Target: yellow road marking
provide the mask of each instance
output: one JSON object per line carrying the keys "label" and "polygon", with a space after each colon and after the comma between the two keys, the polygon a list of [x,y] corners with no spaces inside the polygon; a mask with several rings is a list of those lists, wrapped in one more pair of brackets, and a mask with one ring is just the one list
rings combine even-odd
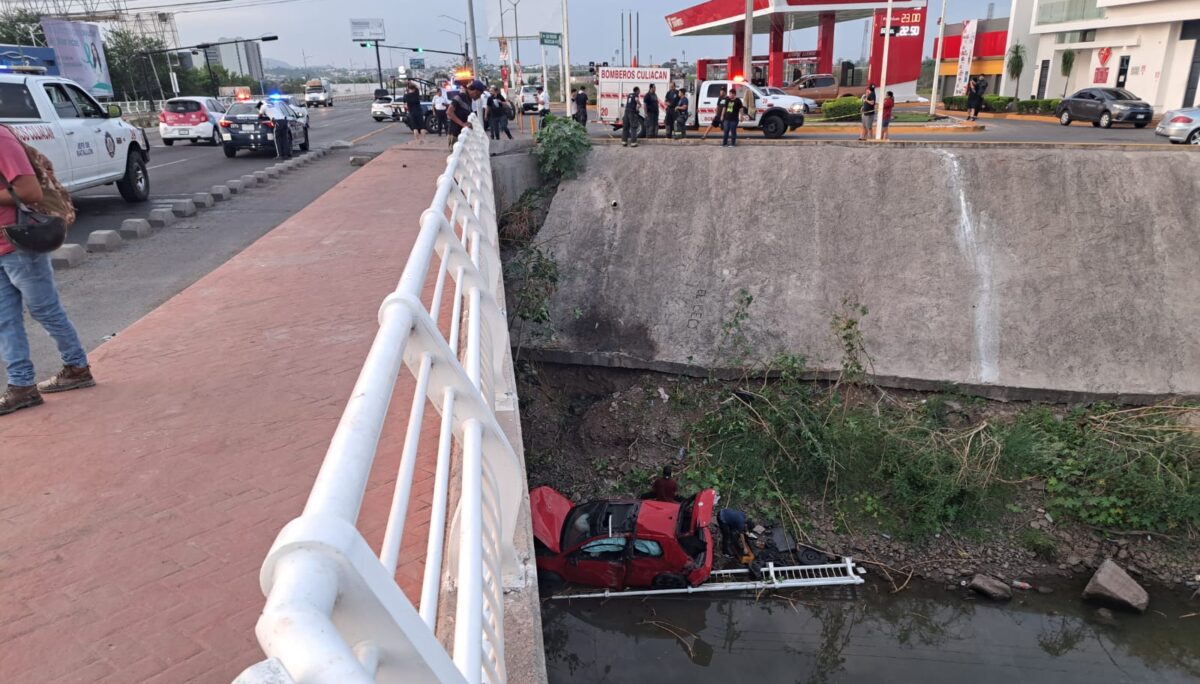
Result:
{"label": "yellow road marking", "polygon": [[353,139],[349,142],[356,144],[361,141],[378,134],[394,126],[398,125],[399,122],[395,122],[387,124],[383,127],[376,130]]}

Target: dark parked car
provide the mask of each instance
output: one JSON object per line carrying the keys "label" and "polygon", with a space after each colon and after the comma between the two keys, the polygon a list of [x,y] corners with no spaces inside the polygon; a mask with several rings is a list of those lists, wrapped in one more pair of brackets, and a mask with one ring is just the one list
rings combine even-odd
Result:
{"label": "dark parked car", "polygon": [[[250,149],[256,151],[274,151],[275,123],[260,115],[256,104],[248,102],[238,102],[231,105],[219,122],[225,156],[233,158],[239,149]],[[291,135],[292,145],[303,151],[308,151],[310,145],[307,118],[286,103],[279,103],[286,116]]]}
{"label": "dark parked car", "polygon": [[1077,92],[1061,101],[1056,114],[1061,124],[1065,126],[1074,121],[1088,121],[1097,127],[1109,128],[1115,123],[1131,123],[1137,128],[1144,128],[1150,123],[1154,113],[1152,106],[1123,88],[1106,88],[1098,87],[1084,89]]}

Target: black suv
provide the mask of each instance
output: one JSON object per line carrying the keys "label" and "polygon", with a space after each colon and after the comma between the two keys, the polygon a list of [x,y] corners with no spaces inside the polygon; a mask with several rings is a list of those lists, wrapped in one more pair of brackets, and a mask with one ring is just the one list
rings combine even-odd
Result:
{"label": "black suv", "polygon": [[1062,125],[1067,126],[1073,121],[1090,121],[1096,127],[1110,128],[1114,123],[1131,123],[1137,128],[1144,128],[1150,123],[1154,113],[1151,105],[1141,100],[1124,88],[1095,87],[1081,90],[1062,100],[1056,112],[1057,117]]}

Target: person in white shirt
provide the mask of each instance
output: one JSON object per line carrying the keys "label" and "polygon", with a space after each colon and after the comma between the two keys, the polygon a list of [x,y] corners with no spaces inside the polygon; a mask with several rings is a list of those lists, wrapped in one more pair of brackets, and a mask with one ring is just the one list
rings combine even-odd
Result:
{"label": "person in white shirt", "polygon": [[544,87],[540,86],[537,89],[538,112],[541,119],[544,119],[547,114],[549,114],[550,110],[548,93],[546,93]]}
{"label": "person in white shirt", "polygon": [[274,139],[277,159],[292,157],[290,133],[286,114],[281,103],[269,99],[259,103],[259,113],[274,124]]}
{"label": "person in white shirt", "polygon": [[439,137],[442,136],[446,129],[447,116],[446,112],[449,104],[449,100],[444,91],[440,89],[433,99],[433,105],[435,116],[435,124]]}

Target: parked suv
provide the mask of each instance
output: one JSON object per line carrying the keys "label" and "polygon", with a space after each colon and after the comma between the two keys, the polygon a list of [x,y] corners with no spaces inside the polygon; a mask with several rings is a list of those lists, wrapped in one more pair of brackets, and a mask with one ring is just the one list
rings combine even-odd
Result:
{"label": "parked suv", "polygon": [[1152,106],[1125,89],[1097,87],[1083,89],[1062,100],[1056,112],[1061,124],[1065,126],[1075,121],[1088,121],[1097,127],[1109,128],[1115,123],[1131,123],[1137,128],[1144,128],[1150,123],[1154,113]]}
{"label": "parked suv", "polygon": [[201,141],[208,141],[215,145],[221,145],[221,138],[217,123],[226,110],[216,99],[208,97],[179,97],[167,100],[159,114],[159,131],[164,145],[171,146],[177,140],[188,140],[193,143]]}

